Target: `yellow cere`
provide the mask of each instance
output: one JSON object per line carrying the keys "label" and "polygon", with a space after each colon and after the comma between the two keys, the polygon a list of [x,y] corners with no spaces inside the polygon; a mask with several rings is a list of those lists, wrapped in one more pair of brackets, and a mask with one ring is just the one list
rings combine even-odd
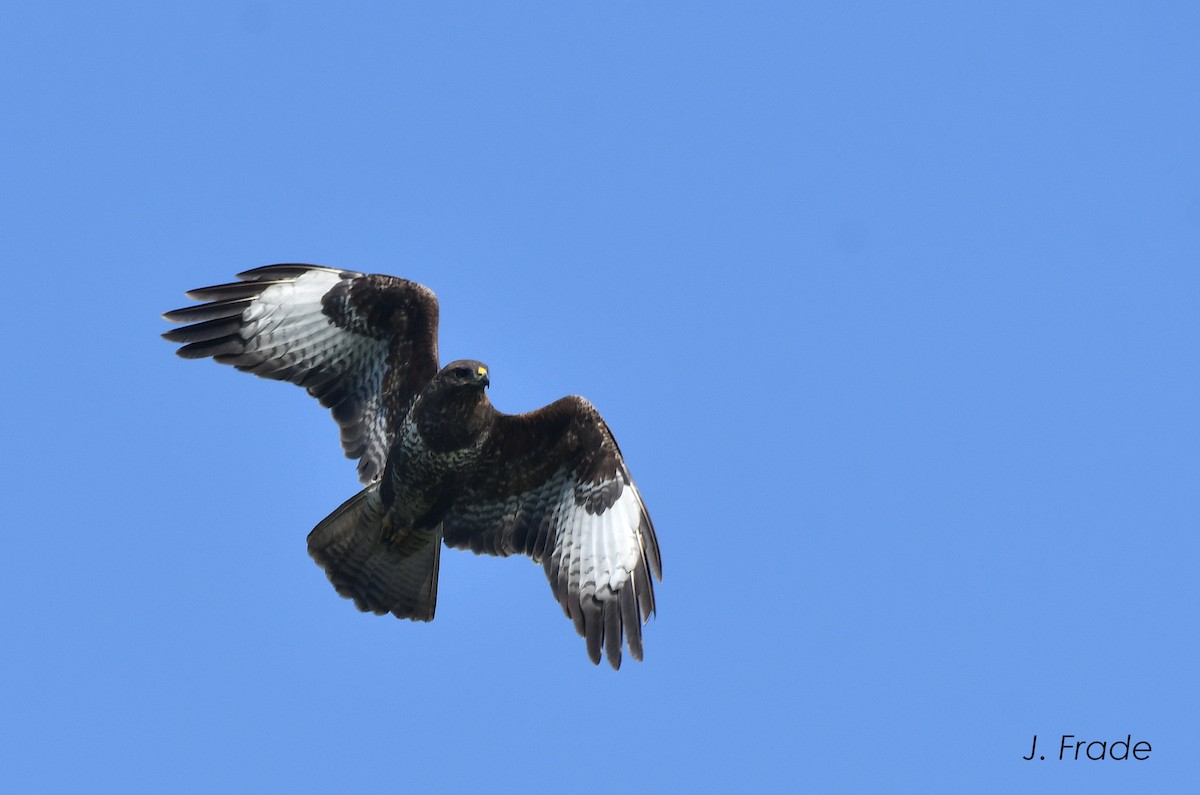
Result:
{"label": "yellow cere", "polygon": [[481,376],[487,375],[487,370],[485,367],[481,366],[477,368],[477,374]]}

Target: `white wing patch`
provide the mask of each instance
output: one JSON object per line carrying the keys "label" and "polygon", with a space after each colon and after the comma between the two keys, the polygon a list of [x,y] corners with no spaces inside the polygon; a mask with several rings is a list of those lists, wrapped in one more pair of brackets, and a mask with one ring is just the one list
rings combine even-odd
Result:
{"label": "white wing patch", "polygon": [[274,266],[242,274],[243,282],[190,291],[191,297],[210,302],[166,313],[167,320],[195,323],[166,333],[168,340],[186,343],[179,353],[188,358],[212,356],[215,360],[267,378],[289,381],[303,387],[332,412],[341,429],[341,442],[347,457],[359,458],[359,476],[365,484],[380,476],[391,444],[383,388],[389,349],[388,339],[340,326],[325,312],[324,298],[344,281],[362,278],[362,274],[317,266]]}
{"label": "white wing patch", "polygon": [[379,347],[383,343],[372,340],[357,340],[336,327],[322,311],[322,297],[341,280],[337,272],[311,271],[290,282],[272,284],[243,313],[240,335],[245,341],[247,353],[267,353],[282,367],[301,365],[313,367],[328,367],[346,359],[351,351],[365,342],[371,347]]}
{"label": "white wing patch", "polygon": [[[542,565],[555,598],[580,635],[586,638],[589,656],[597,663],[603,651],[614,668],[620,666],[623,639],[634,659],[642,660],[641,626],[655,610],[651,576],[661,578],[661,565],[652,527],[638,491],[623,468],[616,473],[617,479],[581,484],[569,468],[563,467],[537,487],[502,499],[487,500],[470,493],[453,508],[443,523],[447,545],[495,555],[526,554]],[[597,492],[614,493],[619,484],[620,492],[607,508],[588,510],[588,497]]]}
{"label": "white wing patch", "polygon": [[[243,314],[243,324],[240,333],[246,343],[246,353],[267,355],[280,375],[266,372],[260,374],[270,377],[284,377],[308,388],[315,397],[322,398],[321,385],[336,377],[350,378],[351,382],[335,393],[341,398],[347,391],[350,397],[336,402],[322,399],[322,404],[332,408],[342,428],[341,442],[348,457],[364,459],[360,469],[366,482],[377,478],[386,459],[389,445],[382,395],[387,341],[353,333],[339,327],[323,312],[322,299],[341,279],[339,272],[317,270],[304,273],[293,281],[269,286]],[[293,371],[304,372],[303,376],[295,379]]]}
{"label": "white wing patch", "polygon": [[641,543],[638,529],[641,509],[640,498],[635,488],[626,483],[620,497],[611,507],[599,513],[592,514],[575,502],[572,490],[568,489],[564,495],[564,502],[568,502],[569,521],[560,525],[556,543],[568,553],[569,569],[579,568],[580,576],[575,584],[579,591],[587,591],[600,595],[605,592],[614,593],[620,590],[640,560]]}
{"label": "white wing patch", "polygon": [[619,665],[621,637],[623,633],[636,659],[641,659],[640,622],[653,611],[653,597],[645,571],[647,566],[647,541],[642,532],[645,510],[639,493],[633,483],[623,481],[621,494],[611,507],[593,514],[577,499],[576,486],[569,478],[564,483],[550,517],[555,533],[554,549],[544,563],[551,586],[566,615],[572,619],[580,635],[588,639],[589,653],[596,662],[602,641],[613,665]]}

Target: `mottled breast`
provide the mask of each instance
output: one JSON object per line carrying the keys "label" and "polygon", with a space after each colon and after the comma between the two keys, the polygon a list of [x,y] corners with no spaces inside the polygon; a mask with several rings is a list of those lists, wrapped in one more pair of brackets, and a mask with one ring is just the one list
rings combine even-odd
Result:
{"label": "mottled breast", "polygon": [[437,523],[459,493],[484,452],[490,437],[489,429],[483,429],[461,447],[449,450],[436,450],[422,436],[417,424],[410,414],[402,423],[388,461],[381,487],[384,503],[391,506],[398,519],[413,527]]}

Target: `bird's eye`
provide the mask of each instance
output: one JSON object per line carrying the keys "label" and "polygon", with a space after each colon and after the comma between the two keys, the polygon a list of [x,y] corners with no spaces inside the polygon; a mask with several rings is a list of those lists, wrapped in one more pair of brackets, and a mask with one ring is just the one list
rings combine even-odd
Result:
{"label": "bird's eye", "polygon": [[471,375],[471,370],[467,368],[457,368],[453,371],[456,378],[469,378]]}

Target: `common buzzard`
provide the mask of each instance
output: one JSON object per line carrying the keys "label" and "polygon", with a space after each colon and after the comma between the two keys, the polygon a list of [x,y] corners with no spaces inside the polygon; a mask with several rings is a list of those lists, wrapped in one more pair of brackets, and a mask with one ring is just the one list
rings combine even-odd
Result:
{"label": "common buzzard", "polygon": [[614,669],[620,666],[622,637],[634,659],[643,659],[641,628],[655,609],[651,575],[661,581],[661,559],[653,525],[613,436],[593,405],[580,396],[566,397],[531,413],[511,415],[497,411],[486,397],[489,369],[477,360],[459,360],[438,368],[438,303],[430,289],[405,279],[311,265],[285,264],[257,268],[238,275],[241,281],[188,291],[187,296],[202,303],[164,313],[167,321],[188,324],[162,334],[183,358],[210,358],[260,376],[295,383],[332,410],[347,457],[358,459],[358,474],[366,488],[335,510],[308,535],[308,550],[339,592],[363,611],[422,621],[434,619],[441,543],[491,555],[525,554],[543,565],[554,595],[582,637],[593,664],[599,662],[602,648]]}

